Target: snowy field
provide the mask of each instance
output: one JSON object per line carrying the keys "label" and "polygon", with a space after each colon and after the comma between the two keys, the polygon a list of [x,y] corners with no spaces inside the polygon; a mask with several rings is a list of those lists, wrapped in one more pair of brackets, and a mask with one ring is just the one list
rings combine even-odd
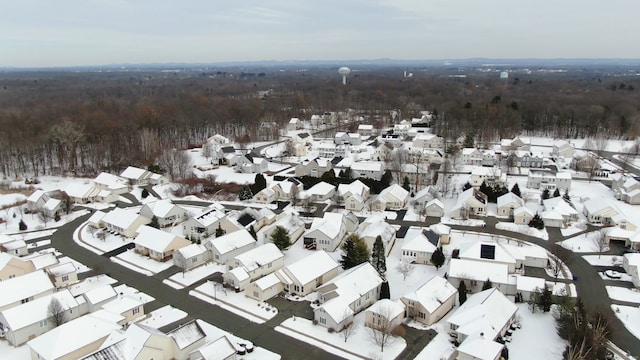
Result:
{"label": "snowy field", "polygon": [[200,280],[205,278],[217,272],[225,273],[226,269],[225,266],[213,263],[209,263],[184,272],[179,272],[171,276],[167,279],[163,280],[163,283],[176,289],[181,289],[189,286],[195,283]]}
{"label": "snowy field", "polygon": [[606,289],[610,298],[614,300],[625,302],[634,303],[640,304],[640,292],[635,288],[626,288],[614,286],[606,286]]}
{"label": "snowy field", "polygon": [[[578,235],[558,243],[563,247],[574,252],[579,253],[596,253],[600,252],[597,239],[600,235],[600,231],[595,231],[584,234]],[[603,244],[604,248],[601,250],[604,252],[608,251],[609,249],[608,245]]]}

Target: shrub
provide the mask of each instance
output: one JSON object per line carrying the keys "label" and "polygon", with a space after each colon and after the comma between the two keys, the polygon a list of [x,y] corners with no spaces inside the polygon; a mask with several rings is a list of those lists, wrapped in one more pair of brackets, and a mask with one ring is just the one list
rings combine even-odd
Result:
{"label": "shrub", "polygon": [[336,330],[332,327],[328,328],[328,330],[329,333],[334,333],[335,331]]}

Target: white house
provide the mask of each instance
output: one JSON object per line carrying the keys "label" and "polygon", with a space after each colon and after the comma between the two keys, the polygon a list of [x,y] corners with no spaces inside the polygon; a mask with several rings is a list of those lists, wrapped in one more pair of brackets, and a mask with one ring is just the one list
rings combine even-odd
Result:
{"label": "white house", "polygon": [[401,186],[397,184],[393,184],[381,191],[379,195],[373,200],[372,210],[376,211],[393,210],[400,210],[406,207],[407,203],[409,199],[409,192]]}
{"label": "white house", "polygon": [[317,158],[310,160],[305,160],[301,163],[295,166],[295,176],[305,176],[320,177],[329,171],[332,171],[333,164],[329,160],[321,158]]}
{"label": "white house", "polygon": [[0,282],[0,311],[20,305],[54,293],[55,288],[46,272],[40,270],[16,277]]}
{"label": "white house", "polygon": [[284,228],[288,233],[291,244],[295,243],[302,235],[305,230],[305,223],[298,215],[291,213],[283,212],[278,217],[274,223],[266,226],[258,232],[258,238],[263,240],[264,243],[270,242],[272,235],[278,226]]}
{"label": "white house", "polygon": [[361,198],[365,200],[369,198],[370,192],[370,188],[359,180],[356,180],[348,184],[339,184],[337,191],[337,198],[339,203],[345,203],[346,199],[353,195],[357,195]]}
{"label": "white house", "polygon": [[434,232],[428,229],[424,229],[417,227],[410,227],[405,235],[403,244],[401,249],[402,259],[410,263],[421,264],[431,264],[431,257],[440,244],[440,236]]}
{"label": "white house", "polygon": [[557,189],[566,191],[570,189],[571,185],[571,174],[568,172],[560,172],[556,173],[546,170],[530,170],[527,179],[527,188],[554,191]]}
{"label": "white house", "polygon": [[102,309],[102,305],[103,305],[111,301],[117,297],[117,294],[113,287],[109,285],[100,285],[102,286],[97,286],[86,292],[82,294],[87,304],[87,307],[90,312],[94,312]]}
{"label": "white house", "polygon": [[458,198],[456,204],[452,210],[450,216],[453,218],[466,218],[470,215],[481,216],[487,216],[487,196],[476,188],[471,187],[458,195]]}
{"label": "white house", "polygon": [[113,331],[121,329],[119,324],[105,320],[99,317],[89,314],[66,323],[59,326],[46,333],[39,336],[27,343],[29,347],[32,359],[46,360],[69,359],[79,359],[97,350],[102,346]]}
{"label": "white house", "polygon": [[143,302],[136,298],[119,295],[118,297],[102,305],[102,309],[107,311],[121,316],[125,318],[125,323],[129,323],[144,316],[144,306]]}
{"label": "white house", "polygon": [[249,284],[245,291],[245,296],[253,299],[257,301],[265,301],[276,296],[284,290],[284,284],[276,274],[272,273],[253,282]]}
{"label": "white house", "polygon": [[552,147],[551,156],[558,156],[562,157],[566,159],[571,159],[575,153],[575,149],[573,145],[567,141],[563,140],[558,140],[553,143]]}
{"label": "white house", "polygon": [[415,291],[401,297],[401,301],[406,306],[406,316],[426,325],[431,325],[441,319],[454,307],[458,291],[445,279],[436,275],[428,280]]}
{"label": "white house", "polygon": [[375,269],[368,261],[362,264],[347,270],[329,282],[317,289],[320,306],[314,309],[314,318],[319,325],[337,330],[341,329],[347,324],[352,321],[354,315],[375,303],[378,299],[380,294],[380,290],[383,280]]}
{"label": "white house", "polygon": [[210,260],[209,253],[206,248],[202,245],[198,244],[192,244],[176,250],[173,254],[173,258],[174,264],[180,268],[184,271],[187,271],[194,268],[204,264]]}
{"label": "white house", "polygon": [[396,239],[396,229],[385,221],[382,217],[383,216],[375,215],[369,217],[360,224],[357,230],[358,235],[363,239],[370,251],[372,250],[376,239],[379,235],[381,239],[384,247],[384,252],[385,256],[388,256],[394,246]]}
{"label": "white house", "polygon": [[311,201],[320,202],[333,199],[335,195],[336,191],[336,187],[333,185],[322,181],[309,188],[306,193]]}
{"label": "white house", "polygon": [[535,215],[533,211],[525,207],[519,207],[521,208],[514,209],[513,215],[514,223],[517,224],[523,225],[529,224],[529,223],[534,216]]}
{"label": "white house", "polygon": [[155,216],[158,221],[158,226],[163,227],[172,226],[185,220],[188,218],[188,212],[178,205],[174,204],[168,199],[167,199],[146,203],[141,209],[139,214],[151,220]]}
{"label": "white house", "polygon": [[412,202],[415,206],[419,208],[423,208],[429,202],[433,200],[438,198],[438,190],[433,186],[426,186],[415,194],[413,198]]}
{"label": "white house", "polygon": [[444,204],[438,199],[433,199],[426,203],[424,209],[425,216],[432,217],[436,217],[440,218],[440,217],[444,216],[444,210],[445,212]]}
{"label": "white house", "polygon": [[215,238],[207,240],[204,244],[207,249],[211,252],[211,257],[214,262],[225,265],[229,260],[238,255],[253,248],[256,242],[250,233],[246,229],[242,229],[235,232],[231,233]]}
{"label": "white house", "polygon": [[143,224],[138,230],[138,234],[133,241],[135,245],[135,252],[142,255],[147,256],[156,261],[164,262],[172,259],[173,254],[176,250],[191,244],[191,242],[181,237],[175,235],[171,233],[160,230]]}
{"label": "white house", "polygon": [[488,186],[502,185],[506,185],[506,174],[503,174],[500,168],[496,167],[475,167],[471,173],[471,177],[469,182],[472,186],[477,187],[481,186],[483,182]]}
{"label": "white house", "polygon": [[68,286],[74,283],[78,282],[78,270],[75,265],[71,262],[66,262],[60,264],[54,265],[47,268],[46,271],[52,279],[56,288],[63,288]]}
{"label": "white house", "polygon": [[244,156],[250,161],[244,162],[239,166],[239,170],[243,173],[264,173],[268,171],[268,161],[263,158],[254,157],[248,154]]}
{"label": "white house", "polygon": [[106,229],[117,233],[128,238],[134,238],[137,234],[138,228],[151,222],[151,219],[138,214],[131,210],[119,208],[116,208],[106,214],[102,219],[102,223],[105,225]]}
{"label": "white house", "polygon": [[623,268],[627,274],[631,275],[631,280],[635,287],[640,287],[640,276],[639,272],[640,262],[640,254],[636,253],[628,253],[623,256]]}
{"label": "white house", "polygon": [[130,185],[134,185],[145,186],[149,184],[149,180],[152,174],[150,171],[132,166],[128,166],[120,175],[120,177],[126,179]]}
{"label": "white house", "polygon": [[499,289],[507,293],[513,293],[515,288],[515,278],[512,283],[510,279],[509,265],[504,263],[483,261],[467,259],[454,259],[450,260],[449,276],[448,280],[458,289],[460,281],[464,281],[467,289],[469,293],[476,293],[481,291],[483,284],[488,280],[490,280],[494,288]]}
{"label": "white house", "polygon": [[[280,269],[284,266],[284,254],[272,243],[268,243],[252,249],[238,255],[227,263],[229,270],[240,268],[243,272],[247,274],[250,282],[272,273]],[[240,281],[230,282],[235,277],[224,275],[225,283],[244,291],[247,284]]]}
{"label": "white house", "polygon": [[444,148],[444,139],[434,134],[428,133],[418,134],[414,137],[412,146],[419,148],[431,148],[440,149]]}
{"label": "white house", "polygon": [[340,244],[349,230],[354,232],[358,224],[352,222],[348,217],[340,213],[325,212],[322,218],[314,218],[310,228],[303,236],[305,248],[329,251],[334,251]]}
{"label": "white house", "polygon": [[357,129],[358,133],[362,136],[370,136],[374,135],[374,129],[373,125],[369,124],[359,124]]}
{"label": "white house", "polygon": [[330,255],[323,251],[318,251],[299,260],[279,270],[275,273],[280,280],[284,285],[283,290],[288,294],[292,295],[305,296],[314,291],[328,281],[335,277],[338,273],[340,266]]}
{"label": "white house", "polygon": [[518,196],[511,192],[509,192],[497,198],[497,216],[508,217],[513,218],[515,209],[519,208],[524,206],[524,201]]}
{"label": "white house", "polygon": [[222,207],[213,205],[203,210],[202,213],[194,217],[189,218],[182,224],[184,236],[192,240],[203,240],[216,233],[216,229],[220,226],[220,222],[226,215],[222,209]]}
{"label": "white house", "polygon": [[385,170],[384,163],[380,162],[362,161],[358,162],[354,162],[351,167],[351,170],[355,178],[367,178],[375,180],[380,180],[383,175]]}
{"label": "white house", "polygon": [[[93,181],[97,189],[108,191],[114,195],[120,195],[129,192],[128,181],[116,175],[110,174],[111,173],[101,172]],[[117,199],[117,196],[114,198]]]}
{"label": "white house", "polygon": [[63,290],[14,307],[0,312],[0,327],[4,330],[7,341],[12,345],[17,347],[38,336],[56,327],[55,320],[49,310],[53,301],[60,305],[55,316],[63,322],[71,321],[81,315],[80,307],[77,301],[68,290]]}
{"label": "white house", "polygon": [[365,310],[365,326],[374,329],[394,329],[404,321],[405,317],[405,306],[400,300],[393,301],[389,299],[381,299]]}
{"label": "white house", "polygon": [[94,202],[101,190],[93,186],[86,184],[82,184],[70,183],[65,187],[64,191],[73,203],[78,204],[85,204]]}
{"label": "white house", "polygon": [[273,202],[277,200],[278,198],[277,193],[271,188],[266,188],[259,191],[256,195],[255,193],[254,199],[256,203],[264,204],[268,204]]}

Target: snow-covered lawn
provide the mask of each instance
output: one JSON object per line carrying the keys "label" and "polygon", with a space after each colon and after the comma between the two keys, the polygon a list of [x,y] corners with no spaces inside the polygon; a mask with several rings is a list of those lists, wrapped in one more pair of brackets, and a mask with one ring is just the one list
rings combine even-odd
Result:
{"label": "snow-covered lawn", "polygon": [[415,360],[435,360],[448,359],[450,354],[454,354],[455,348],[449,340],[450,336],[445,332],[440,332],[435,338],[430,341],[427,345],[415,358]]}
{"label": "snow-covered lawn", "polygon": [[169,305],[167,305],[150,313],[142,320],[138,322],[143,325],[151,327],[157,329],[175,322],[180,320],[186,317],[187,313],[181,310],[175,308]]}
{"label": "snow-covered lawn", "polygon": [[253,322],[258,323],[262,323],[272,318],[277,314],[278,310],[269,304],[251,299],[245,296],[244,292],[237,293],[232,290],[223,288],[221,285],[212,281],[208,281],[188,293],[190,295],[212,304],[217,305],[226,310],[232,312]]}
{"label": "snow-covered lawn", "polygon": [[[8,194],[0,194],[0,208],[4,208],[3,207],[12,205],[16,203],[19,203],[26,200],[27,196],[21,193],[10,193]],[[4,218],[5,213],[2,214],[3,218]]]}
{"label": "snow-covered lawn", "polygon": [[629,275],[625,273],[618,273],[618,274],[620,277],[616,279],[617,278],[612,278],[608,276],[603,272],[598,272],[599,276],[604,280],[618,281],[631,282],[632,282],[632,277]]}
{"label": "snow-covered lawn", "polygon": [[31,355],[29,346],[26,343],[19,347],[15,347],[10,345],[8,341],[2,340],[0,343],[0,354],[2,354],[2,360],[19,360],[30,359]]}
{"label": "snow-covered lawn", "polygon": [[185,287],[189,286],[202,279],[215,273],[216,272],[220,272],[224,273],[226,270],[225,266],[213,263],[209,263],[185,272],[180,272],[173,275],[163,281],[167,285],[177,289],[181,289]]}
{"label": "snow-covered lawn", "polygon": [[517,224],[505,222],[500,222],[495,225],[496,229],[503,230],[520,233],[526,235],[538,238],[545,240],[548,240],[548,234],[546,229],[541,230],[531,227],[527,225]]}
{"label": "snow-covered lawn", "polygon": [[[600,250],[597,243],[597,239],[600,235],[600,231],[596,231],[583,234],[579,235],[563,241],[558,243],[563,247],[574,252],[580,253],[589,252],[599,252]],[[606,245],[603,251],[609,251],[608,245]]]}
{"label": "snow-covered lawn", "polygon": [[560,230],[563,237],[568,237],[579,232],[586,230],[587,227],[585,222],[578,222],[566,228],[561,228]]}
{"label": "snow-covered lawn", "polygon": [[459,225],[463,226],[482,227],[486,224],[484,220],[476,219],[465,219],[467,220],[457,219],[447,218],[443,217],[442,219],[441,217],[441,223],[448,225]]}
{"label": "snow-covered lawn", "polygon": [[628,306],[618,305],[612,304],[611,307],[616,316],[624,325],[636,338],[640,338],[640,312],[637,306]]}
{"label": "snow-covered lawn", "polygon": [[134,249],[129,250],[111,258],[112,261],[130,269],[148,276],[156,274],[165,270],[174,265],[173,260],[169,260],[165,262],[160,262],[143,255],[136,253]]}
{"label": "snow-covered lawn", "polygon": [[622,256],[608,255],[585,255],[581,257],[590,264],[594,266],[622,266],[623,259]]}
{"label": "snow-covered lawn", "polygon": [[606,286],[606,289],[611,299],[625,302],[636,303],[640,304],[640,292],[636,289],[612,286]]}
{"label": "snow-covered lawn", "polygon": [[404,339],[397,337],[390,338],[390,342],[386,345],[383,352],[380,352],[380,346],[375,344],[371,338],[370,329],[364,326],[364,313],[361,313],[354,318],[355,331],[345,343],[343,333],[329,333],[327,328],[317,325],[313,325],[312,321],[301,318],[289,318],[275,328],[276,331],[310,344],[319,347],[328,352],[337,355],[346,359],[360,359],[364,358],[381,359],[394,359],[406,348],[406,343]]}
{"label": "snow-covered lawn", "polygon": [[105,231],[104,230],[105,238],[100,240],[89,232],[89,227],[86,223],[77,228],[74,234],[74,239],[78,244],[95,253],[100,254],[111,251],[133,242],[133,238],[127,238],[120,235],[115,235]]}
{"label": "snow-covered lawn", "polygon": [[[234,342],[238,344],[242,343],[247,344],[251,343],[249,340],[243,339],[203,321],[198,319],[197,322],[206,335],[206,343],[208,344],[216,340],[225,335],[229,337]],[[245,360],[279,360],[281,356],[264,348],[254,345],[254,351],[241,356],[240,359]]]}
{"label": "snow-covered lawn", "polygon": [[555,324],[555,320],[550,312],[548,313],[539,312],[532,313],[528,308],[528,304],[516,304],[518,307],[518,314],[522,328],[514,331],[512,335],[512,341],[507,344],[510,359],[526,360],[549,359],[562,359],[562,354],[567,343],[557,335]]}

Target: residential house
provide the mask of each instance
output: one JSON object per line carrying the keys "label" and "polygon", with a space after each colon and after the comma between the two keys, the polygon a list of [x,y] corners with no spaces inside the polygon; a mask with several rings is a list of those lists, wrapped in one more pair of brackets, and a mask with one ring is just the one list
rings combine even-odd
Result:
{"label": "residential house", "polygon": [[306,192],[310,201],[321,202],[333,199],[336,193],[336,188],[334,185],[321,181],[310,188]]}
{"label": "residential house", "polygon": [[292,131],[299,130],[303,128],[303,122],[298,118],[291,118],[287,126],[287,130]]}
{"label": "residential house", "polygon": [[128,166],[120,175],[120,177],[126,179],[129,183],[131,185],[145,186],[149,184],[149,181],[152,174],[150,171],[132,166]]}
{"label": "residential house", "polygon": [[87,220],[87,225],[94,228],[95,229],[99,229],[104,228],[104,224],[102,220],[106,214],[106,213],[100,210],[96,210]]}
{"label": "residential house", "polygon": [[583,214],[587,217],[587,221],[593,224],[615,225],[616,223],[614,219],[618,217],[621,213],[614,205],[602,198],[593,198],[589,199],[583,203]]}
{"label": "residential house", "polygon": [[248,285],[245,291],[245,296],[260,302],[265,301],[274,297],[279,293],[283,292],[284,288],[284,284],[276,274],[277,273],[273,273],[252,282]]}
{"label": "residential house", "polygon": [[558,140],[553,143],[552,148],[551,155],[557,157],[562,157],[565,159],[571,159],[575,153],[575,149],[573,145],[567,141],[563,140]]}
{"label": "residential house", "polygon": [[514,209],[513,214],[513,220],[515,224],[525,225],[529,224],[529,223],[534,216],[534,212],[531,210],[525,207],[522,207]]}
{"label": "residential house", "polygon": [[138,214],[131,210],[119,208],[116,208],[105,214],[102,220],[107,230],[114,232],[116,232],[122,236],[129,238],[133,238],[137,235],[139,227],[150,223],[151,219]]}
{"label": "residential house", "polygon": [[13,255],[21,257],[29,254],[26,242],[23,240],[14,240],[13,238],[6,236],[8,237],[0,242],[0,251]]}
{"label": "residential house", "polygon": [[307,155],[308,149],[313,143],[313,138],[309,133],[303,132],[305,133],[299,133],[294,135],[289,139],[287,141],[287,148],[290,156],[302,157]]}
{"label": "residential house", "polygon": [[71,202],[75,204],[84,204],[91,203],[95,202],[100,192],[100,190],[93,186],[86,184],[79,184],[71,183],[65,187],[64,191],[69,197]]}
{"label": "residential house", "polygon": [[634,205],[640,204],[640,182],[632,177],[627,177],[619,174],[615,174],[611,176],[612,182],[612,189],[616,198],[629,204]]}
{"label": "residential house", "polygon": [[144,316],[144,304],[138,299],[132,297],[128,297],[120,295],[112,300],[102,305],[102,309],[103,309],[109,312],[123,316],[125,319],[125,323],[129,323],[134,321]]}
{"label": "residential house", "polygon": [[508,160],[511,162],[510,166],[514,167],[531,168],[541,168],[543,163],[544,156],[539,153],[534,153],[527,151],[518,150],[512,152],[511,160]]}
{"label": "residential house", "polygon": [[448,244],[450,243],[451,233],[451,228],[445,224],[439,223],[438,224],[434,224],[429,226],[429,230],[439,236],[439,245],[443,245]]}
{"label": "residential house", "polygon": [[456,349],[457,355],[456,359],[461,360],[503,360],[502,353],[504,346],[503,344],[498,342],[487,340],[483,336],[479,336],[467,340]]}
{"label": "residential house", "polygon": [[245,290],[250,282],[272,273],[282,268],[284,264],[284,255],[273,243],[268,243],[245,252],[235,257],[227,263],[229,270],[223,276],[223,283],[239,290]]}
{"label": "residential house", "polygon": [[247,207],[239,211],[235,210],[229,213],[220,221],[220,225],[224,233],[231,233],[240,229],[252,230],[255,232],[259,231],[261,228],[274,222],[276,218],[276,216],[274,212],[267,208],[256,209]]}
{"label": "residential house", "polygon": [[169,199],[165,199],[147,203],[143,205],[139,213],[141,215],[149,219],[156,218],[160,227],[172,226],[176,224],[180,223],[188,218],[188,212],[183,208],[178,205],[174,204]]}
{"label": "residential house", "polygon": [[471,187],[458,195],[458,198],[456,204],[452,210],[450,216],[453,218],[466,218],[471,215],[480,216],[486,216],[487,212],[487,196],[476,188]]}
{"label": "residential house", "polygon": [[[0,312],[0,327],[4,332],[4,336],[11,345],[17,347],[25,343],[30,340],[43,334],[57,326],[56,321],[67,322],[72,320],[82,315],[80,309],[78,302],[68,290],[63,290],[53,294],[45,296]],[[53,302],[59,305],[56,309],[55,319],[49,308]]]}
{"label": "residential house", "polygon": [[106,190],[114,196],[113,200],[117,200],[117,196],[129,192],[128,181],[116,175],[110,174],[111,173],[102,172],[93,180],[95,187],[101,190]]}
{"label": "residential house", "polygon": [[364,322],[366,327],[379,330],[390,329],[394,329],[398,326],[401,325],[405,318],[405,306],[400,300],[393,301],[389,299],[381,299],[365,310],[365,318]]}
{"label": "residential house", "polygon": [[401,136],[401,137],[406,136],[411,128],[411,124],[409,123],[402,123],[398,124],[394,124],[393,130],[393,134]]}
{"label": "residential house", "polygon": [[278,198],[276,191],[275,191],[271,188],[265,188],[260,191],[254,196],[254,200],[256,203],[265,204],[269,204],[277,200]]}
{"label": "residential house", "polygon": [[482,158],[481,165],[485,167],[489,167],[500,166],[501,164],[500,160],[501,158],[501,153],[495,151],[491,149],[487,149],[482,151]]}
{"label": "residential house", "polygon": [[62,263],[48,267],[46,271],[50,276],[56,288],[64,288],[70,285],[78,282],[78,270],[75,265],[71,262]]}
{"label": "residential house", "polygon": [[473,148],[463,148],[461,154],[461,160],[463,165],[482,166],[483,162],[483,153],[479,149]]}
{"label": "residential house", "polygon": [[6,310],[14,307],[54,293],[55,289],[47,273],[42,270],[29,273],[0,282],[0,311]]}
{"label": "residential house", "polygon": [[142,255],[147,256],[156,261],[164,262],[172,259],[173,254],[176,250],[191,244],[191,242],[181,237],[175,235],[171,233],[160,230],[143,224],[138,230],[138,234],[133,241],[135,245],[135,252]]}
{"label": "residential house", "polygon": [[639,272],[640,262],[640,254],[636,253],[628,253],[623,256],[623,268],[627,274],[631,275],[631,280],[635,287],[640,287],[640,276]]}
{"label": "residential house", "polygon": [[440,149],[444,148],[444,139],[434,134],[427,133],[423,134],[418,134],[414,137],[413,141],[412,146],[418,148]]}
{"label": "residential house", "polygon": [[329,251],[335,251],[341,243],[348,232],[353,232],[357,227],[357,222],[353,223],[348,217],[340,213],[325,212],[322,218],[314,218],[310,228],[303,236],[305,248]]}
{"label": "residential house", "polygon": [[405,208],[409,199],[409,192],[401,186],[397,184],[393,184],[381,191],[379,195],[373,200],[372,207],[372,211],[399,210]]}
{"label": "residential house", "polygon": [[359,180],[356,180],[348,184],[339,184],[337,191],[337,197],[338,203],[346,203],[347,198],[351,196],[356,195],[365,200],[369,198],[370,192],[370,188]]}
{"label": "residential house", "polygon": [[323,251],[318,251],[299,260],[275,272],[277,276],[284,285],[283,291],[290,295],[295,295],[303,297],[313,292],[319,287],[335,277],[338,273],[340,266],[333,258]]}
{"label": "residential house", "polygon": [[394,145],[390,142],[383,142],[383,143],[374,149],[374,153],[372,157],[372,159],[379,161],[385,161],[391,159],[392,154],[394,149]]}
{"label": "residential house", "polygon": [[524,207],[524,201],[518,196],[511,192],[509,192],[497,198],[497,215],[502,217],[506,217],[513,218],[515,209],[522,207]]}
{"label": "residential house", "polygon": [[114,289],[109,285],[100,285],[102,286],[97,286],[86,292],[82,294],[85,300],[89,312],[95,312],[101,309],[103,305],[115,299],[118,295]]}
{"label": "residential house", "polygon": [[348,144],[353,146],[357,146],[361,144],[361,138],[359,133],[340,132],[336,132],[335,136],[334,137],[334,143],[337,144]]}
{"label": "residential house", "polygon": [[424,211],[425,216],[430,217],[437,217],[439,218],[444,216],[444,204],[438,199],[433,199],[425,204]]}
{"label": "residential house", "polygon": [[369,217],[362,222],[357,229],[357,233],[364,241],[370,251],[372,250],[377,237],[381,238],[384,248],[384,252],[385,256],[388,256],[394,246],[396,239],[396,229],[387,223],[381,215],[375,215]]}
{"label": "residential house", "polygon": [[418,208],[424,208],[427,203],[432,200],[436,199],[438,196],[438,190],[433,186],[426,186],[415,194],[413,198],[412,203]]}
{"label": "residential house", "polygon": [[56,218],[56,216],[58,216],[62,213],[63,213],[64,204],[61,200],[53,198],[50,198],[44,205],[42,209],[41,208],[41,213],[48,218]]}
{"label": "residential house", "polygon": [[32,262],[21,258],[12,254],[0,252],[0,281],[4,281],[13,278],[21,276],[35,271],[36,270]]}
{"label": "residential house", "polygon": [[193,241],[202,240],[216,233],[216,229],[220,227],[220,222],[226,215],[223,210],[224,208],[216,204],[215,204],[203,210],[203,212],[197,216],[187,219],[183,224],[183,235]]}
{"label": "residential house", "polygon": [[431,257],[436,250],[440,245],[440,235],[430,229],[424,229],[417,227],[410,227],[405,235],[403,244],[401,250],[402,255],[401,259],[409,263],[422,264],[431,264]]}
{"label": "residential house", "polygon": [[272,183],[271,188],[275,191],[277,195],[277,199],[283,201],[289,201],[295,199],[303,190],[303,185],[298,179],[294,178],[287,178],[286,180]]}
{"label": "residential house", "polygon": [[553,197],[555,198],[546,199],[542,201],[544,210],[543,214],[552,211],[558,214],[562,217],[562,223],[560,226],[564,227],[571,223],[574,223],[580,221],[580,217],[578,211],[570,205],[561,197]]}
{"label": "residential house", "polygon": [[372,305],[379,299],[380,291],[383,280],[377,271],[368,261],[357,266],[347,270],[325,284],[317,288],[319,305],[314,311],[314,319],[319,325],[337,330],[341,329],[353,320],[353,317],[361,311]]}
{"label": "residential house", "polygon": [[406,316],[426,325],[431,325],[441,320],[455,305],[458,292],[456,288],[445,279],[439,276],[435,275],[413,292],[405,295],[400,299],[406,308]]}
{"label": "residential house", "polygon": [[105,320],[99,317],[88,314],[61,325],[31,340],[27,343],[29,347],[32,359],[45,360],[69,360],[81,358],[97,350],[102,346],[113,331],[121,329],[119,324]]}
{"label": "residential house", "polygon": [[287,232],[291,244],[295,243],[302,235],[305,230],[305,222],[298,216],[291,213],[284,212],[279,215],[274,223],[264,227],[258,234],[258,238],[263,240],[264,243],[270,242],[272,234],[274,233],[277,227],[283,227]]}
{"label": "residential house", "polygon": [[359,124],[358,127],[357,132],[363,137],[371,136],[375,134],[375,130],[372,124]]}
{"label": "residential house", "polygon": [[557,189],[566,191],[570,189],[571,183],[571,174],[567,172],[554,173],[547,170],[530,170],[527,179],[527,188],[554,191]]}
{"label": "residential house", "polygon": [[481,291],[484,283],[488,280],[490,280],[494,288],[499,289],[504,292],[513,294],[515,290],[515,280],[511,281],[509,270],[509,264],[498,262],[490,262],[481,260],[463,259],[458,259],[454,258],[450,260],[449,276],[448,280],[458,289],[460,281],[464,281],[468,292],[472,294]]}
{"label": "residential house", "polygon": [[319,158],[320,157],[310,160],[305,160],[301,163],[295,166],[295,176],[308,176],[320,178],[327,172],[332,171],[333,165],[330,160]]}
{"label": "residential house", "polygon": [[264,173],[268,172],[268,161],[263,158],[254,157],[248,154],[244,157],[250,160],[249,162],[245,162],[238,167],[242,173]]}
{"label": "residential house", "polygon": [[[470,353],[477,359],[485,359],[483,358],[478,358],[472,346],[462,347],[469,340],[473,341],[479,340],[493,341],[498,339],[505,335],[510,326],[516,321],[518,307],[497,289],[493,288],[481,292],[468,297],[466,302],[459,307],[447,320],[449,332],[456,337],[457,342],[462,344],[458,347],[458,352],[462,351]],[[502,348],[500,344],[496,343],[497,354],[499,354]],[[473,359],[474,357],[467,357],[467,359]]]}
{"label": "residential house", "polygon": [[256,241],[247,230],[243,229],[227,234],[226,234],[219,237],[207,240],[204,244],[207,249],[211,252],[211,257],[213,261],[219,264],[226,264],[229,260],[238,255],[255,247]]}
{"label": "residential house", "polygon": [[513,151],[520,150],[529,151],[531,144],[531,139],[527,138],[522,138],[518,136],[513,139],[501,139],[501,151]]}
{"label": "residential house", "polygon": [[362,161],[358,162],[354,162],[351,167],[353,177],[358,178],[367,178],[375,180],[380,180],[383,175],[385,170],[384,163],[380,162]]}
{"label": "residential house", "polygon": [[472,186],[477,187],[481,186],[483,182],[488,186],[492,187],[498,185],[503,187],[506,183],[506,174],[503,174],[500,168],[494,167],[475,167],[471,173],[471,177],[469,182]]}
{"label": "residential house", "polygon": [[204,264],[210,260],[210,254],[204,246],[199,244],[192,244],[176,250],[173,254],[173,260],[175,265],[184,271],[190,270]]}
{"label": "residential house", "polygon": [[366,200],[361,196],[357,194],[352,194],[354,195],[351,195],[345,200],[344,205],[346,210],[356,212],[360,212],[364,209],[366,204]]}
{"label": "residential house", "polygon": [[31,194],[27,199],[27,211],[34,213],[39,212],[50,197],[49,197],[45,191],[38,189]]}

